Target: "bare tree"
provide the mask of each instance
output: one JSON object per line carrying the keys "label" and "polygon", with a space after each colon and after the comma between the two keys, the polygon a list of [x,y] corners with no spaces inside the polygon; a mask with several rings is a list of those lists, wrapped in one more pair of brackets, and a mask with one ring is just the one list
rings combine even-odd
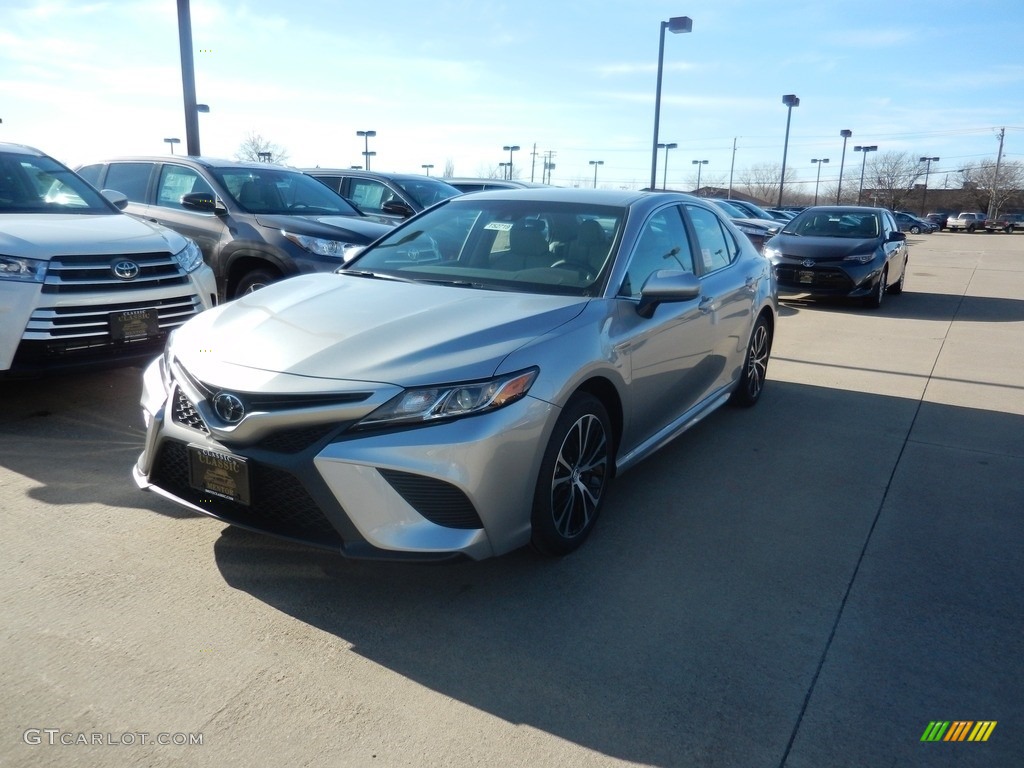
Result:
{"label": "bare tree", "polygon": [[257,162],[264,161],[281,164],[285,163],[289,158],[288,152],[256,132],[249,132],[235,154],[237,160],[253,161]]}
{"label": "bare tree", "polygon": [[450,158],[446,160],[444,167],[443,174],[443,178],[453,178],[455,174],[454,173],[455,165],[453,160]]}
{"label": "bare tree", "polygon": [[864,199],[869,199],[876,205],[894,210],[905,207],[908,200],[917,197],[913,187],[923,175],[924,169],[916,155],[908,152],[887,152],[878,154],[868,165],[868,174],[865,180]]}
{"label": "bare tree", "polygon": [[962,186],[972,206],[981,211],[987,210],[991,201],[996,214],[1011,201],[1017,200],[1024,189],[1024,164],[1019,161],[1011,161],[1003,160],[999,167],[998,180],[995,175],[996,161],[992,159],[969,165],[960,171]]}
{"label": "bare tree", "polygon": [[753,165],[738,174],[739,189],[748,195],[764,202],[777,201],[781,174],[781,165],[773,163],[762,163]]}

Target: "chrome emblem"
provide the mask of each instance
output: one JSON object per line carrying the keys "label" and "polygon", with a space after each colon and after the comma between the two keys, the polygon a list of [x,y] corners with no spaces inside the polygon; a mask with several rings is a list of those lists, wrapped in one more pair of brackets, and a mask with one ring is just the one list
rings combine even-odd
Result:
{"label": "chrome emblem", "polygon": [[118,278],[124,280],[131,280],[138,276],[140,272],[140,268],[135,262],[128,260],[122,260],[114,263],[111,267],[112,273]]}
{"label": "chrome emblem", "polygon": [[231,424],[237,423],[245,416],[245,410],[244,405],[238,396],[231,393],[221,392],[216,395],[213,399],[213,406],[216,413],[224,422]]}
{"label": "chrome emblem", "polygon": [[808,268],[815,266],[816,262],[810,259],[806,259],[801,262],[801,266]]}

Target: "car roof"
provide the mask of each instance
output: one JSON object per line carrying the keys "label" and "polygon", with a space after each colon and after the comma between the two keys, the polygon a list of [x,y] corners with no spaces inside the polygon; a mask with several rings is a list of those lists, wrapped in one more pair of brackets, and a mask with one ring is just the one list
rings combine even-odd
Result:
{"label": "car roof", "polygon": [[[95,162],[105,163],[116,162],[155,162],[189,164],[205,168],[218,168],[222,167],[264,169],[268,168],[299,173],[299,169],[293,167],[277,164],[252,161],[240,161],[202,156],[180,155],[165,155],[149,156],[141,155],[139,156],[121,156],[103,159]],[[81,165],[89,165],[94,164],[90,162]]]}
{"label": "car roof", "polygon": [[552,185],[537,182],[517,180],[477,177],[440,177],[445,181],[451,184],[456,184],[460,183],[473,184],[493,185],[494,187],[519,188],[542,188],[551,187]]}
{"label": "car roof", "polygon": [[447,180],[441,177],[429,176],[419,174],[370,171],[360,169],[312,167],[296,169],[308,175],[327,174],[357,176],[368,178],[376,178],[386,180],[424,180],[428,179],[433,182],[447,183]]}
{"label": "car roof", "polygon": [[593,204],[625,207],[633,205],[642,200],[673,202],[702,202],[701,199],[684,193],[582,188],[548,187],[517,188],[486,190],[456,197],[446,202],[455,203],[463,201],[470,202],[483,199],[546,202],[589,203]]}
{"label": "car roof", "polygon": [[45,153],[31,146],[14,143],[4,142],[0,142],[0,151],[13,154],[19,154],[39,156],[46,156]]}

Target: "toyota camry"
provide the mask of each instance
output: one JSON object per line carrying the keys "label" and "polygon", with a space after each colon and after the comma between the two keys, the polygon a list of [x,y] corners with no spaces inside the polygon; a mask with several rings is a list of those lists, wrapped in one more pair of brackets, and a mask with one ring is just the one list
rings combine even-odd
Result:
{"label": "toyota camry", "polygon": [[683,194],[550,188],[487,192],[452,198],[412,218],[365,249],[335,273],[296,276],[204,313],[179,328],[144,374],[145,447],[133,471],[137,484],[217,520],[354,556],[426,559],[490,557],[530,544],[544,554],[561,555],[576,549],[594,529],[612,479],[727,402],[749,407],[761,399],[777,317],[775,277],[769,263],[717,208]]}

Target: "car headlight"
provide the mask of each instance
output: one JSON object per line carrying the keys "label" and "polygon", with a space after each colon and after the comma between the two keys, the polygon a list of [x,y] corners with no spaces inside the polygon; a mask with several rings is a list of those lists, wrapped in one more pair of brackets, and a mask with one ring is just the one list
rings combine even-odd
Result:
{"label": "car headlight", "polygon": [[0,280],[8,280],[40,283],[44,281],[48,262],[43,260],[16,257],[0,254]]}
{"label": "car headlight", "polygon": [[424,423],[491,411],[513,403],[526,395],[537,376],[539,369],[533,368],[528,370],[496,377],[485,381],[430,387],[407,389],[378,408],[359,422],[358,426],[379,426],[393,424]]}
{"label": "car headlight", "polygon": [[765,246],[762,252],[765,257],[770,259],[781,258],[781,252],[779,248]]}
{"label": "car headlight", "polygon": [[344,258],[346,249],[355,244],[342,241],[308,236],[287,232],[281,232],[287,239],[309,252],[321,256],[334,257],[340,260]]}
{"label": "car headlight", "polygon": [[859,254],[852,254],[844,257],[844,261],[850,261],[862,264],[867,264],[875,259],[875,253],[861,253]]}
{"label": "car headlight", "polygon": [[193,241],[189,240],[185,248],[173,256],[177,262],[187,274],[199,268],[203,263],[203,258],[202,253],[198,245]]}

